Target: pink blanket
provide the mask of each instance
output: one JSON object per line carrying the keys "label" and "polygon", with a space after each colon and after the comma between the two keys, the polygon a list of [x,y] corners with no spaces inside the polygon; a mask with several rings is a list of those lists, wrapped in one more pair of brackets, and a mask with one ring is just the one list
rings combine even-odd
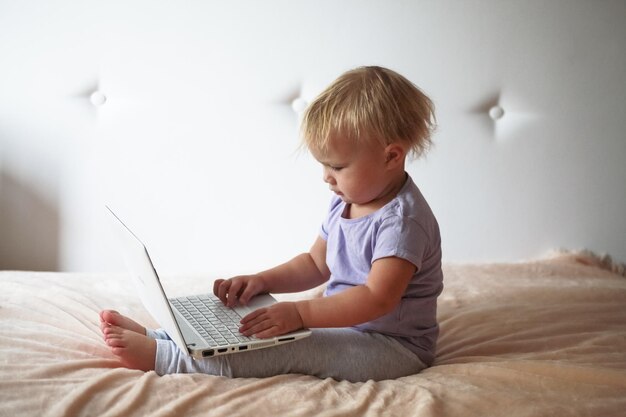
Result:
{"label": "pink blanket", "polygon": [[[121,368],[102,342],[96,313],[103,308],[115,308],[149,325],[154,324],[140,304],[126,276],[0,271],[0,416],[203,416],[402,416],[626,416],[626,278],[599,266],[593,258],[571,255],[530,263],[482,265],[445,265],[445,289],[440,299],[441,334],[436,364],[418,375],[383,382],[350,383],[301,375],[287,375],[264,379],[232,379],[202,375],[174,375],[164,376]],[[163,279],[170,294],[205,292],[212,287],[206,278]]]}

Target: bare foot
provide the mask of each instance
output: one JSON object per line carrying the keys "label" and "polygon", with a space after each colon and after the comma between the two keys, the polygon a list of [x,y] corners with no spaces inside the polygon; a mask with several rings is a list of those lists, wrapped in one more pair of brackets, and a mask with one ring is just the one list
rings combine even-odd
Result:
{"label": "bare foot", "polygon": [[111,326],[115,326],[141,334],[146,336],[146,328],[142,326],[138,323],[114,310],[104,310],[99,313],[100,319],[100,325],[101,331],[105,334],[105,329]]}
{"label": "bare foot", "polygon": [[117,356],[125,367],[132,369],[137,369],[145,371],[155,370],[156,344],[156,340],[129,329],[125,329],[117,326],[108,326],[103,331],[106,343],[110,348],[113,354]]}

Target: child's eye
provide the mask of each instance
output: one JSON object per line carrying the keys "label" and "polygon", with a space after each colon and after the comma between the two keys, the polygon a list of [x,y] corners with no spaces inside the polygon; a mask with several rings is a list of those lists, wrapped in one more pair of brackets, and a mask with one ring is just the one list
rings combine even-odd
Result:
{"label": "child's eye", "polygon": [[336,171],[341,171],[343,168],[344,167],[334,166],[330,166],[329,168],[333,171],[338,172]]}

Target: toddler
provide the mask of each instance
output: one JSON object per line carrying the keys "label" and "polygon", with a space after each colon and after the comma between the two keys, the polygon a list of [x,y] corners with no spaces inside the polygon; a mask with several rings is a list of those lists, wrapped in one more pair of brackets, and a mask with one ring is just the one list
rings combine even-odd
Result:
{"label": "toddler", "polygon": [[334,194],[326,217],[310,250],[277,267],[259,273],[214,281],[213,292],[227,305],[245,304],[257,294],[299,292],[327,283],[323,297],[295,302],[282,302],[253,312],[242,319],[240,331],[245,335],[266,338],[305,328],[312,328],[312,335],[299,341],[275,347],[197,360],[179,350],[163,330],[150,330],[111,309],[100,312],[101,327],[106,343],[125,366],[146,371],[154,370],[159,374],[198,372],[233,377],[265,377],[288,373],[296,373],[340,380],[357,381],[392,379],[417,373],[433,363],[438,332],[436,316],[437,298],[443,288],[440,233],[436,219],[420,191],[405,170],[407,155],[421,156],[427,149],[434,124],[433,104],[417,87],[396,72],[380,67],[362,67],[344,73],[312,102],[303,115],[302,130],[305,145],[323,168],[323,179]]}

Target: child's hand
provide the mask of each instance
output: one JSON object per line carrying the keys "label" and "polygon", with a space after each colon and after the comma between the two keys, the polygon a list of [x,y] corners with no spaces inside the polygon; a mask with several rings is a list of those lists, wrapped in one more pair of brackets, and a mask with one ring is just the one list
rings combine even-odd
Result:
{"label": "child's hand", "polygon": [[239,331],[246,336],[250,336],[254,335],[259,338],[267,338],[280,335],[301,329],[303,325],[302,319],[296,307],[296,304],[291,302],[282,302],[272,305],[271,307],[259,309],[247,315],[241,320],[242,326]]}
{"label": "child's hand", "polygon": [[262,279],[256,275],[247,275],[245,276],[239,276],[229,279],[219,279],[214,282],[213,292],[225,305],[232,308],[236,306],[238,301],[241,305],[246,305],[255,295],[266,292],[265,285]]}

